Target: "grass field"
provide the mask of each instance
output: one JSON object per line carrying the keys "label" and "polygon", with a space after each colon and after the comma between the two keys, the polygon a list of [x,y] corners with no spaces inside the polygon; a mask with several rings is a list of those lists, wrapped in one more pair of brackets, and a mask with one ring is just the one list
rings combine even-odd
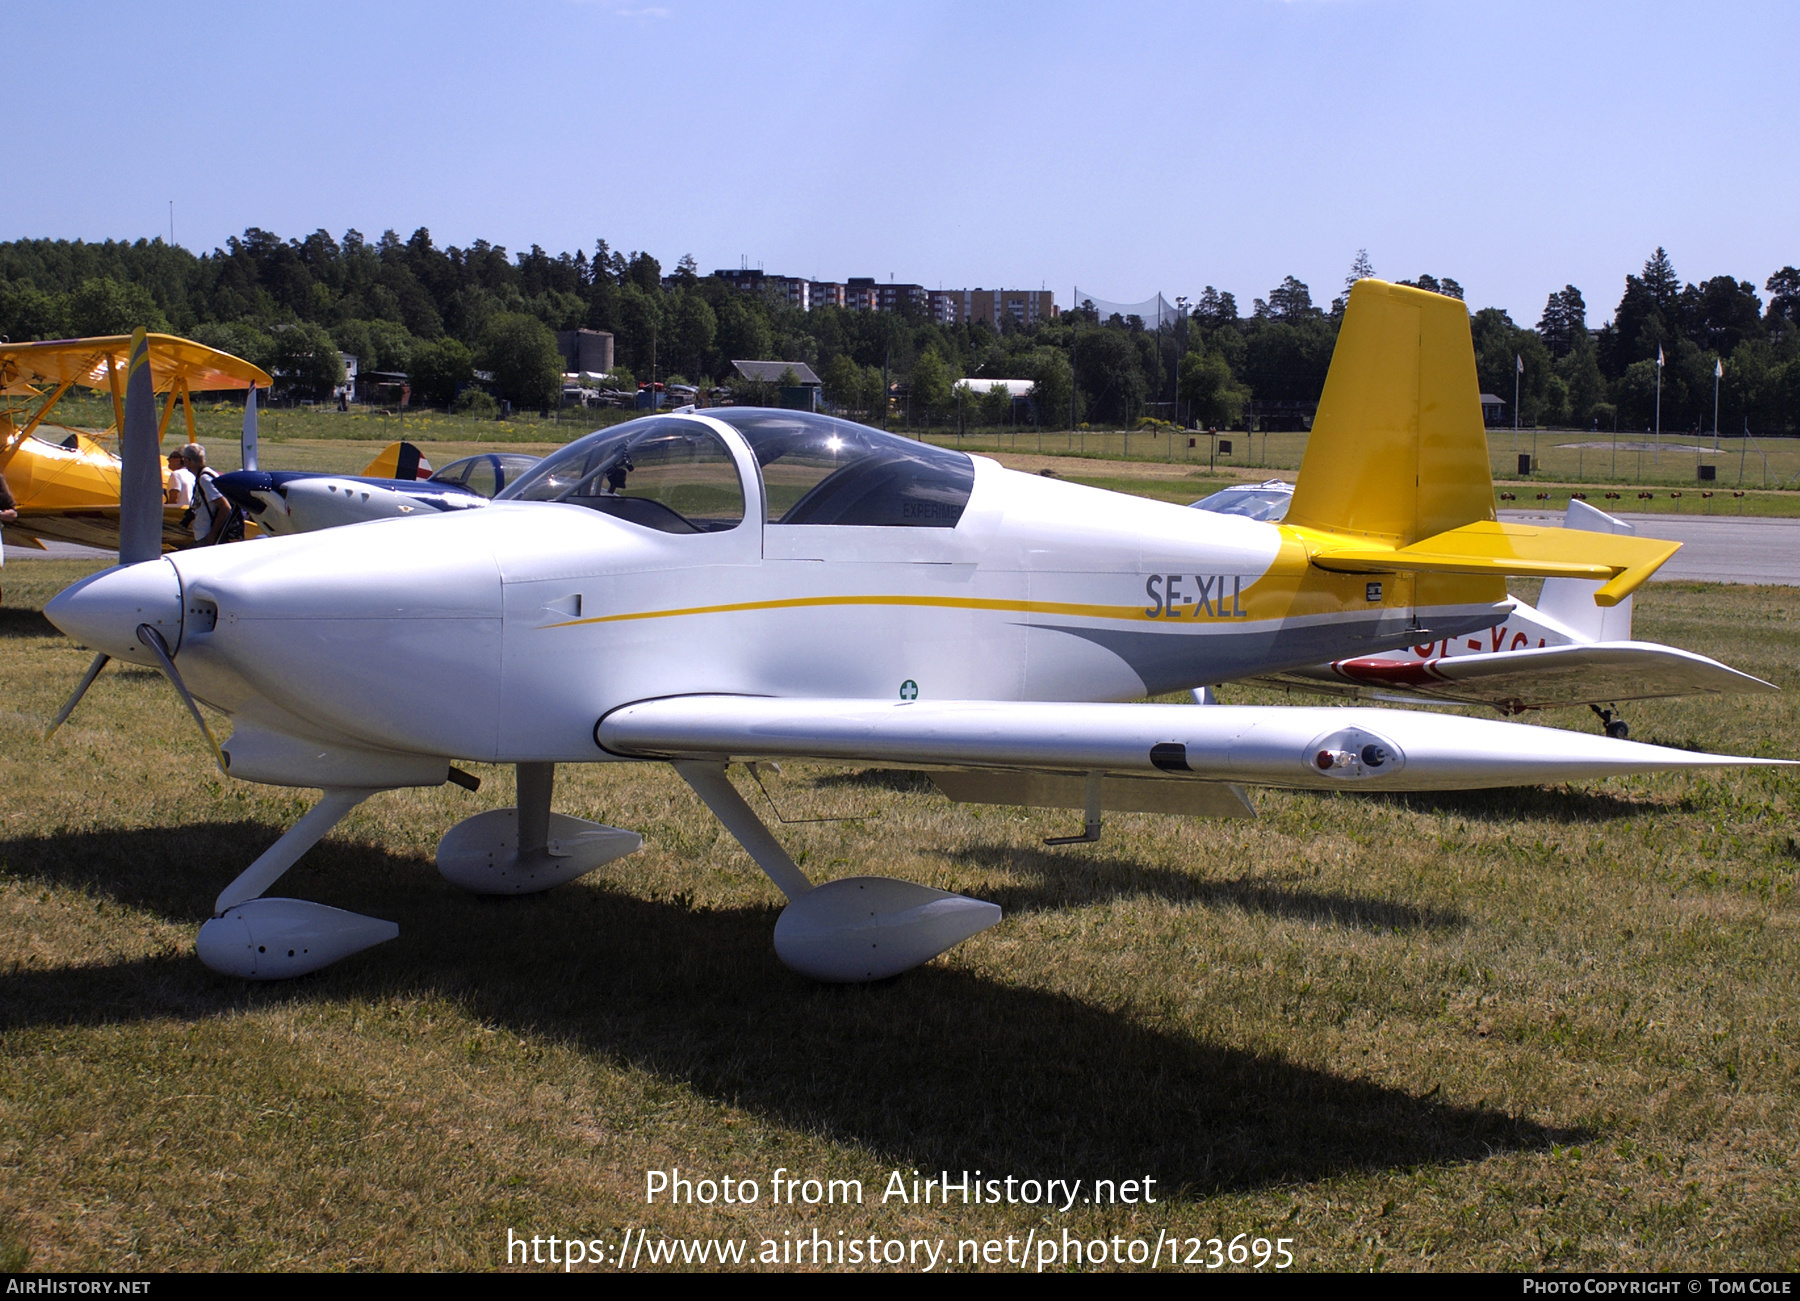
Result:
{"label": "grass field", "polygon": [[[38,734],[88,659],[42,620],[42,602],[91,566],[44,560],[6,566],[0,656],[9,695],[0,724],[0,1269],[487,1268],[505,1265],[507,1232],[619,1240],[627,1229],[784,1242],[811,1234],[960,1240],[1055,1235],[1291,1238],[1297,1268],[1794,1269],[1800,1262],[1794,1135],[1800,1116],[1800,919],[1794,778],[1778,770],[1646,778],[1488,794],[1372,798],[1261,791],[1253,823],[1115,815],[1097,847],[1045,849],[1073,815],[951,805],[914,774],[791,768],[771,786],[786,817],[853,817],[780,831],[814,879],[879,871],[999,901],[1006,921],[923,969],[871,987],[817,987],[786,972],[771,952],[777,895],[680,782],[661,766],[563,768],[557,807],[643,832],[644,850],[541,897],[483,901],[457,892],[431,866],[435,840],[460,817],[512,802],[509,770],[478,767],[484,786],[381,794],[357,811],[276,890],[398,920],[402,937],[299,982],[255,987],[211,975],[192,952],[217,890],[305,809],[311,794],[221,781],[171,690],[151,671],[110,668],[53,743]],[[1638,634],[1707,652],[1783,686],[1785,695],[1630,706],[1635,738],[1753,755],[1794,753],[1800,592],[1663,583],[1638,596]],[[1070,1209],[881,1203],[890,1170],[1156,1181],[1155,1205]],[[645,1206],[646,1170],[759,1180],[756,1206]],[[775,1171],[864,1181],[864,1205],[769,1205]],[[1228,687],[1230,701],[1282,700]],[[1547,720],[1591,731],[1590,716]]]}
{"label": "grass field", "polygon": [[[1715,454],[1711,438],[1665,432],[1658,440],[1647,434],[1495,429],[1489,432],[1490,467],[1498,492],[1511,492],[1519,505],[1565,506],[1571,492],[1582,491],[1603,506],[1607,490],[1621,493],[1611,508],[1642,512],[1800,516],[1800,438],[1723,438]],[[422,410],[359,408],[343,414],[325,407],[263,409],[259,421],[263,468],[353,470],[366,465],[380,445],[401,437],[420,443],[435,465],[498,444],[538,453],[636,414],[617,410],[565,410],[544,421],[533,411],[500,421]],[[1104,430],[976,429],[962,436],[939,429],[906,428],[896,420],[890,427],[945,445],[1055,468],[1078,464],[1064,476],[1097,483],[1086,461],[1107,461],[1113,481],[1158,484],[1170,474],[1211,473],[1223,480],[1293,477],[1305,453],[1306,433],[1224,433],[1230,452],[1219,454],[1206,434]],[[197,402],[196,429],[218,468],[236,468],[242,408],[228,403]],[[105,427],[111,420],[110,404],[90,395],[72,394],[59,403],[57,418],[77,427]],[[1537,470],[1526,478],[1516,473],[1518,453],[1535,454]],[[179,415],[169,425],[168,447],[186,437]],[[1696,479],[1698,464],[1714,465],[1716,479],[1707,485]]]}

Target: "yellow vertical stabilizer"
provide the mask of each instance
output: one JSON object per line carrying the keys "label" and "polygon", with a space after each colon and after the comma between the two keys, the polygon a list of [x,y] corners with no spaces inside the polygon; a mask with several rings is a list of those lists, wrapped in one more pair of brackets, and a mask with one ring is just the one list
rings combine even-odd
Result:
{"label": "yellow vertical stabilizer", "polygon": [[1478,521],[1493,521],[1493,492],[1468,313],[1463,301],[1408,287],[1365,278],[1353,286],[1286,521],[1292,525],[1405,545]]}
{"label": "yellow vertical stabilizer", "polygon": [[429,476],[429,464],[423,461],[420,450],[410,442],[396,441],[387,445],[360,473],[364,477],[411,480]]}

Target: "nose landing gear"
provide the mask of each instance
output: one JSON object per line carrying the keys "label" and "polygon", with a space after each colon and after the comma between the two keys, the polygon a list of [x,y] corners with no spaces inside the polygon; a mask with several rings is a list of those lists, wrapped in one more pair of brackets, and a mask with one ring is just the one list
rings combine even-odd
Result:
{"label": "nose landing gear", "polygon": [[585,874],[614,859],[636,851],[643,844],[640,834],[555,813],[551,809],[555,765],[551,763],[518,763],[517,807],[491,810],[465,819],[444,835],[436,852],[439,871],[450,882],[478,894],[506,895],[541,892]]}

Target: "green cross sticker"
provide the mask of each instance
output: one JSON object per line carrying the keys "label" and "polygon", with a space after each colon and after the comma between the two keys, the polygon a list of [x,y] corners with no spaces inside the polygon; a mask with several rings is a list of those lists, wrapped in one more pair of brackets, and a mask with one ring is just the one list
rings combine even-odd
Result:
{"label": "green cross sticker", "polygon": [[902,683],[899,689],[899,695],[902,700],[910,701],[918,698],[919,690],[916,681],[909,679]]}

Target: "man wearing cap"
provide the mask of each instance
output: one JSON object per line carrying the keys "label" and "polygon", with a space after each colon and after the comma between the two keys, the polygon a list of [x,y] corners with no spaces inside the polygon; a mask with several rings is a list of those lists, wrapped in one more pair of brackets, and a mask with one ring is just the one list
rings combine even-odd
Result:
{"label": "man wearing cap", "polygon": [[213,483],[216,473],[206,466],[204,448],[199,443],[182,444],[178,450],[185,468],[193,475],[192,529],[197,545],[213,545],[221,540],[231,515],[231,505]]}
{"label": "man wearing cap", "polygon": [[181,452],[178,448],[169,453],[167,459],[168,473],[164,504],[178,506],[185,510],[193,505],[194,475],[185,468]]}

